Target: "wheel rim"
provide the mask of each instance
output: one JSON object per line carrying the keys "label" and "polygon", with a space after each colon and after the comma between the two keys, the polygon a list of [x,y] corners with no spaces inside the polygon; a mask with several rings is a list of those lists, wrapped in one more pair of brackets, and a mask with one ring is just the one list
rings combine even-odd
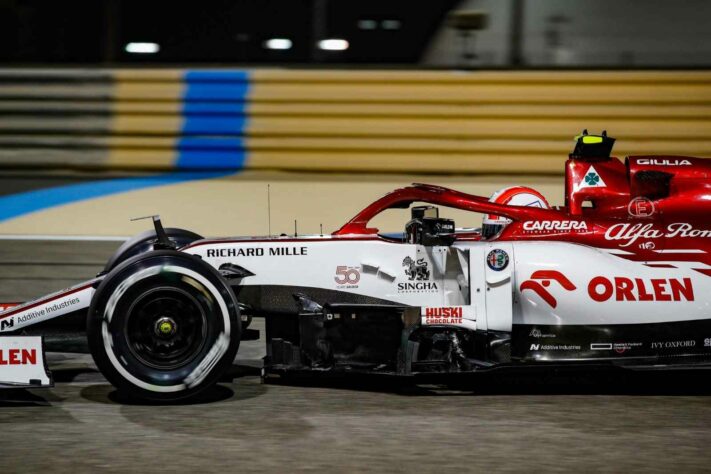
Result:
{"label": "wheel rim", "polygon": [[134,357],[147,366],[161,370],[172,370],[188,364],[201,352],[206,339],[207,319],[204,309],[194,297],[182,289],[173,287],[161,287],[150,290],[138,295],[128,310],[124,333],[128,347]]}

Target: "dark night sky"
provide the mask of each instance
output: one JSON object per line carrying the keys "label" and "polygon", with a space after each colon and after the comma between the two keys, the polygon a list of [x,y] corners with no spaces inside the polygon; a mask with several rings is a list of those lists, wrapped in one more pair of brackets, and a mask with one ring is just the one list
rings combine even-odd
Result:
{"label": "dark night sky", "polygon": [[[303,63],[314,62],[312,46],[316,40],[314,36],[313,8],[321,0],[204,0],[197,2],[89,0],[54,1],[24,0],[0,0],[0,61],[7,63],[93,63],[110,62],[129,63],[145,61],[162,63],[196,62]],[[323,31],[326,37],[346,38],[351,47],[345,52],[319,54],[317,62],[407,63],[417,62],[425,46],[449,9],[456,4],[455,0],[438,1],[386,0],[325,0]],[[160,44],[161,50],[157,55],[136,56],[124,52],[125,44],[133,41],[148,41]],[[264,40],[274,37],[284,37],[292,39],[293,47],[287,51],[268,50],[262,47]],[[358,27],[358,20],[376,20],[376,29],[364,30]],[[383,20],[397,20],[400,29],[383,28]]]}

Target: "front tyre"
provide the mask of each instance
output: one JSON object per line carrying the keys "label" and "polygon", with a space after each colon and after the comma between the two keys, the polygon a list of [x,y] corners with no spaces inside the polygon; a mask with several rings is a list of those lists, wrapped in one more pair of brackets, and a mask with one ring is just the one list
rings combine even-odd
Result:
{"label": "front tyre", "polygon": [[125,261],[110,272],[98,287],[90,306],[87,324],[87,336],[92,355],[101,372],[119,391],[135,398],[166,401],[188,398],[213,385],[234,360],[242,333],[239,309],[232,290],[217,271],[194,256],[171,250],[162,250],[142,254]]}
{"label": "front tyre", "polygon": [[[124,261],[139,254],[155,250],[155,245],[157,238],[156,230],[151,229],[141,233],[131,238],[122,244],[107,262],[104,269],[104,273],[108,273]],[[178,248],[180,248],[203,238],[202,236],[188,230],[177,228],[166,228],[165,232],[169,240]]]}

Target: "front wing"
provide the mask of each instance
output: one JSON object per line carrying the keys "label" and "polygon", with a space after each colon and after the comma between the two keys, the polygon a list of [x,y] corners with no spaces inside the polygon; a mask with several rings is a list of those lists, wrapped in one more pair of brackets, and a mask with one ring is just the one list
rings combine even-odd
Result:
{"label": "front wing", "polygon": [[19,388],[44,388],[53,386],[53,381],[50,373],[47,368],[44,347],[43,338],[39,336],[0,336],[0,389]]}

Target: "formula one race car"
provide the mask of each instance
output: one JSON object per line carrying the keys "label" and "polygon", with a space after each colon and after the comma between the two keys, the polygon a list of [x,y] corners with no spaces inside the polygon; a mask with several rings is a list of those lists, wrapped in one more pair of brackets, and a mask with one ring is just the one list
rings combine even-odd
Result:
{"label": "formula one race car", "polygon": [[[246,326],[253,317],[265,317],[267,352],[263,365],[266,376],[303,372],[334,373],[374,373],[404,376],[484,372],[497,369],[596,364],[635,369],[711,364],[711,163],[703,159],[671,156],[630,156],[623,161],[610,157],[614,138],[582,134],[565,167],[565,206],[560,208],[475,196],[437,186],[417,184],[391,192],[364,209],[331,235],[250,237],[207,239],[180,229],[164,229],[155,218],[155,229],[125,242],[94,280],[0,312],[0,381],[41,385],[51,383],[42,363],[40,340],[25,335],[55,320],[80,315],[85,324],[89,347],[99,369],[119,390],[148,399],[186,398],[213,384],[233,361]],[[498,218],[496,232],[456,228],[452,220],[440,217],[436,206],[461,209]],[[382,234],[368,222],[384,210],[415,205],[403,233]]]}

